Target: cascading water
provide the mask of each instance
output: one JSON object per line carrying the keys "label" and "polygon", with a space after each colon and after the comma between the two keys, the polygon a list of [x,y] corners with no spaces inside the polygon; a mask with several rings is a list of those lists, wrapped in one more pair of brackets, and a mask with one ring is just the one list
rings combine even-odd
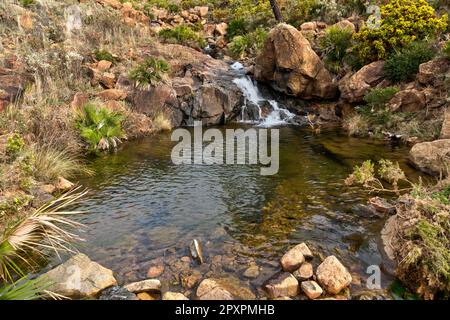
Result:
{"label": "cascading water", "polygon": [[[286,109],[280,108],[277,101],[263,98],[258,88],[249,76],[245,76],[243,73],[244,67],[238,61],[231,66],[231,68],[243,74],[241,76],[233,80],[233,81],[242,92],[245,98],[244,105],[242,108],[241,122],[259,123],[259,126],[266,127],[287,124],[295,115]],[[270,112],[263,118],[263,112],[261,106],[267,101]],[[255,110],[250,110],[250,108],[257,109]],[[256,112],[258,116],[254,116]]]}

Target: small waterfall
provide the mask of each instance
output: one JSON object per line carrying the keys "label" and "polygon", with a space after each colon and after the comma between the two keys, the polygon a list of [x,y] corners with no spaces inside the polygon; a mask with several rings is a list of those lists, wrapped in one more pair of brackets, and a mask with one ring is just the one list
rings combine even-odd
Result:
{"label": "small waterfall", "polygon": [[[268,127],[279,125],[287,124],[290,119],[292,119],[295,115],[286,109],[280,108],[277,101],[264,99],[258,89],[258,88],[249,76],[244,75],[240,77],[233,80],[233,81],[242,92],[245,98],[244,105],[242,108],[241,122],[259,123],[259,126]],[[270,107],[270,111],[264,118],[263,115],[262,106],[266,101]],[[243,70],[243,65],[237,62],[231,66],[235,70],[239,71]]]}

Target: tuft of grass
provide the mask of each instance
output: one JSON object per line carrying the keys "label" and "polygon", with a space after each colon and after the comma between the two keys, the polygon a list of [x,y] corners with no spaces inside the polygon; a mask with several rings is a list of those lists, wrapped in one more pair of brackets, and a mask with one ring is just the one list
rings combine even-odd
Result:
{"label": "tuft of grass", "polygon": [[167,62],[163,59],[156,59],[153,57],[147,57],[144,61],[131,70],[129,77],[138,85],[153,85],[163,80],[164,75],[169,71],[169,66]]}
{"label": "tuft of grass", "polygon": [[445,58],[450,59],[450,41],[447,41],[444,45],[442,52]]}
{"label": "tuft of grass", "polygon": [[62,176],[68,178],[80,173],[88,174],[92,174],[92,171],[87,168],[83,163],[74,156],[66,151],[62,150],[59,150],[47,147],[41,147],[37,145],[32,145],[32,156],[34,160],[34,177],[40,181],[52,182],[56,181],[59,176]]}
{"label": "tuft of grass", "polygon": [[152,120],[152,124],[154,129],[158,131],[167,131],[172,129],[172,125],[170,120],[162,113],[158,113]]}
{"label": "tuft of grass", "polygon": [[369,123],[366,117],[357,113],[355,113],[344,120],[344,128],[349,132],[347,133],[351,136],[363,136],[367,135],[369,128]]}
{"label": "tuft of grass", "polygon": [[80,112],[76,121],[78,129],[82,138],[88,143],[89,151],[93,152],[98,151],[105,151],[115,149],[121,141],[121,139],[126,138],[121,126],[123,118],[122,113],[111,111],[104,107],[100,107],[90,103],[84,106],[83,110]]}
{"label": "tuft of grass", "polygon": [[256,56],[262,48],[267,37],[267,31],[262,28],[258,28],[254,31],[246,34],[242,36],[238,36],[234,37],[233,41],[228,44],[228,49],[232,57],[236,58],[236,59],[245,57],[246,56]]}
{"label": "tuft of grass", "polygon": [[[324,36],[321,37],[319,41],[319,46],[320,50],[324,53],[325,57],[325,64],[332,66],[339,66],[342,62],[348,51],[352,45],[352,31],[347,28],[342,28],[337,26],[333,26],[326,29]],[[330,69],[338,69],[340,68],[333,67]]]}

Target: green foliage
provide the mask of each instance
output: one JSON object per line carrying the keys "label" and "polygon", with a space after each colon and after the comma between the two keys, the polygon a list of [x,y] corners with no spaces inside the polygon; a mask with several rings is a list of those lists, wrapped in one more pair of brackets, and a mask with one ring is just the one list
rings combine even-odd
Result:
{"label": "green foliage", "polygon": [[45,297],[46,295],[42,293],[50,287],[51,283],[44,278],[30,279],[24,276],[16,281],[12,284],[8,284],[0,288],[0,300],[37,300]]}
{"label": "green foliage", "polygon": [[34,0],[20,0],[20,4],[24,7],[28,7],[32,5],[33,3],[34,5]]}
{"label": "green foliage", "polygon": [[240,19],[235,19],[231,21],[228,25],[226,37],[227,41],[231,41],[234,37],[239,36],[245,35],[247,28],[248,30],[247,23],[244,19],[238,18]]}
{"label": "green foliage", "polygon": [[154,6],[164,9],[168,10],[171,13],[176,13],[180,11],[180,6],[175,3],[171,1],[163,0],[147,0],[147,3],[144,5],[148,8]]}
{"label": "green foliage", "polygon": [[25,146],[25,142],[21,136],[19,134],[15,133],[7,139],[6,148],[6,152],[9,157],[13,159],[17,157],[18,154],[22,151],[24,146]]}
{"label": "green foliage", "polygon": [[108,51],[104,49],[96,49],[94,53],[96,60],[99,61],[104,60],[109,61],[113,63],[117,62],[117,59]]}
{"label": "green foliage", "polygon": [[254,31],[242,36],[236,36],[233,41],[229,43],[228,48],[230,53],[232,57],[237,58],[242,58],[245,56],[253,56],[257,55],[263,46],[265,41],[267,37],[267,32],[264,28],[259,28]]}
{"label": "green foliage", "polygon": [[155,84],[161,81],[163,77],[169,70],[169,65],[165,60],[161,59],[156,59],[152,57],[147,57],[144,61],[131,70],[129,77],[138,85],[146,85]]}
{"label": "green foliage", "polygon": [[432,194],[432,198],[446,205],[450,205],[450,185],[447,186],[440,191],[436,192]]}
{"label": "green foliage", "polygon": [[[352,44],[352,31],[347,28],[343,28],[336,26],[326,29],[324,36],[320,38],[319,43],[319,47],[321,51],[325,54],[325,64],[328,66],[340,66]],[[339,69],[339,67],[333,67],[329,69]]]}
{"label": "green foliage", "polygon": [[167,41],[189,46],[198,46],[202,48],[206,46],[206,42],[204,38],[194,31],[191,27],[184,25],[179,25],[172,29],[168,28],[164,29],[159,32],[159,37]]}
{"label": "green foliage", "polygon": [[369,91],[364,97],[365,102],[370,106],[373,108],[379,108],[384,107],[386,103],[390,101],[399,90],[399,88],[397,87],[389,86],[391,87],[381,88],[375,88]]}
{"label": "green foliage", "polygon": [[436,36],[440,31],[444,31],[447,26],[448,15],[444,15],[440,18],[436,17],[434,9],[424,0],[392,0],[381,7],[381,19],[379,28],[369,28],[369,26],[363,26],[360,31],[354,36],[358,43],[357,51],[359,55],[364,61],[368,62],[380,59],[384,59],[395,49],[401,48],[413,42]]}
{"label": "green foliage", "polygon": [[316,0],[293,0],[291,1],[287,1],[286,6],[282,9],[283,13],[286,18],[286,22],[292,25],[297,27],[301,25],[302,23],[313,20],[319,16],[320,10]]}
{"label": "green foliage", "polygon": [[410,80],[413,78],[418,71],[421,64],[430,60],[437,54],[430,44],[423,42],[413,42],[397,52],[391,55],[386,61],[384,69],[387,78],[395,82]]}
{"label": "green foliage", "polygon": [[444,46],[442,51],[444,56],[448,59],[450,59],[450,41],[447,41]]}
{"label": "green foliage", "polygon": [[77,120],[77,127],[81,136],[89,145],[89,150],[92,151],[115,149],[117,146],[125,136],[122,130],[121,125],[123,118],[122,114],[110,110],[104,107],[99,107],[93,104],[87,104],[80,113]]}

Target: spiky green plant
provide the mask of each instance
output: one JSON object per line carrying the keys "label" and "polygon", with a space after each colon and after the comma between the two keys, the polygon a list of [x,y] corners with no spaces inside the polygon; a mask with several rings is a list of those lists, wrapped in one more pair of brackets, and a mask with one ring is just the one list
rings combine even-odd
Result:
{"label": "spiky green plant", "polygon": [[46,258],[52,252],[59,256],[60,252],[76,253],[76,249],[73,246],[73,242],[82,240],[78,235],[68,230],[83,227],[81,223],[73,221],[70,216],[82,213],[78,211],[67,211],[67,207],[71,205],[85,195],[88,191],[81,191],[77,188],[49,202],[30,214],[26,214],[6,227],[0,238],[0,300],[31,300],[46,297],[59,298],[57,294],[52,293],[46,290],[51,284],[44,278],[31,279],[25,274],[38,268],[36,257]]}
{"label": "spiky green plant", "polygon": [[153,57],[148,57],[133,69],[130,71],[129,77],[138,85],[152,85],[157,83],[163,80],[163,76],[169,71],[169,65],[165,60],[161,59],[156,59]]}
{"label": "spiky green plant", "polygon": [[81,137],[89,144],[89,151],[101,151],[115,149],[121,141],[121,139],[126,138],[121,126],[123,120],[123,116],[121,113],[112,111],[104,107],[97,106],[90,103],[84,106],[77,119],[77,126],[80,132]]}

